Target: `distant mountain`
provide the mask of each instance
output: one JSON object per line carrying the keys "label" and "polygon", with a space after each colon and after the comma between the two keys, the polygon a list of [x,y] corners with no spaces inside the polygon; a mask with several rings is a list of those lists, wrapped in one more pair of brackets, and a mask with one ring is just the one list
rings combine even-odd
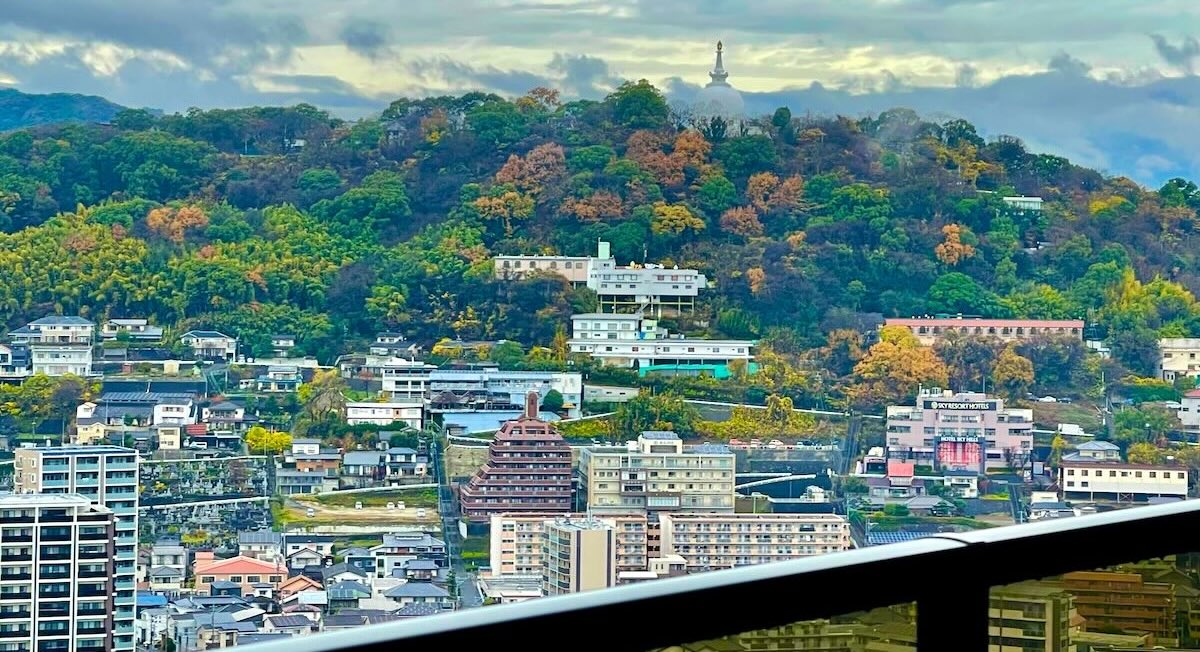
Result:
{"label": "distant mountain", "polygon": [[61,93],[47,94],[27,94],[10,88],[0,90],[0,131],[4,131],[38,125],[68,122],[105,122],[111,120],[117,113],[126,108],[100,97]]}

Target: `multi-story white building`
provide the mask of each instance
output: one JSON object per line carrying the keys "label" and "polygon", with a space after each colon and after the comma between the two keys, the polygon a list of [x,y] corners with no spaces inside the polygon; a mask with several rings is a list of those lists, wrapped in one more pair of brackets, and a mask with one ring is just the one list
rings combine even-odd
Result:
{"label": "multi-story white building", "polygon": [[124,336],[132,340],[156,342],[161,340],[164,332],[162,327],[149,324],[148,319],[132,318],[130,319],[111,319],[102,323],[101,330],[101,339],[105,341],[112,341]]}
{"label": "multi-story white building", "polygon": [[1159,376],[1169,383],[1180,377],[1193,377],[1200,376],[1200,338],[1164,338],[1159,340],[1160,359],[1159,368]]}
{"label": "multi-story white building", "polygon": [[[79,495],[9,494],[0,497],[0,554],[4,563],[0,570],[0,639],[5,649],[13,652],[133,650],[132,601],[128,618],[120,617],[109,600],[121,591],[113,572],[112,560],[115,540],[114,516],[111,510],[95,505],[87,498]],[[133,590],[130,577],[129,594]]]}
{"label": "multi-story white building", "polygon": [[569,418],[578,417],[582,403],[583,382],[581,374],[573,372],[503,371],[496,367],[489,366],[475,369],[456,369],[434,370],[430,375],[430,408],[432,412],[452,411],[506,411],[522,409],[529,392],[537,392],[543,400],[551,390],[559,391],[563,398],[563,409]]}
{"label": "multi-story white building", "polygon": [[1033,410],[1005,408],[1003,400],[980,393],[965,392],[954,394],[934,389],[920,394],[916,406],[889,406],[886,411],[887,456],[889,460],[906,461],[930,466],[939,471],[974,471],[981,474],[992,468],[1022,468],[1028,463],[1033,447]]}
{"label": "multi-story white building", "polygon": [[850,527],[847,518],[834,514],[684,514],[661,513],[659,517],[662,556],[678,555],[686,559],[688,572],[712,570],[759,564],[843,551],[851,549]]}
{"label": "multi-story white building", "polygon": [[190,348],[195,356],[201,359],[231,361],[236,359],[238,342],[236,338],[229,336],[217,331],[205,330],[193,330],[185,333],[180,337],[180,341],[183,346]]}
{"label": "multi-story white building", "polygon": [[1181,466],[1131,464],[1093,461],[1068,461],[1064,459],[1060,465],[1059,474],[1059,484],[1064,500],[1089,501],[1144,502],[1153,497],[1167,497],[1186,498],[1188,493],[1188,470]]}
{"label": "multi-story white building", "polygon": [[9,333],[10,339],[15,343],[28,345],[32,373],[59,376],[70,374],[82,377],[93,376],[92,367],[95,323],[78,316],[51,316],[39,319]]}
{"label": "multi-story white building", "polygon": [[617,581],[616,559],[617,553],[616,531],[612,524],[596,519],[575,520],[560,518],[545,522],[542,534],[542,566],[543,588],[545,595],[558,595],[607,588],[615,585]]}
{"label": "multi-story white building", "polygon": [[673,432],[647,431],[623,448],[611,449],[584,449],[579,462],[580,492],[589,509],[596,514],[642,510],[652,512],[675,511],[734,512],[734,454],[723,448],[716,452],[684,452],[681,439]]}
{"label": "multi-story white building", "polygon": [[113,650],[132,650],[134,645],[135,587],[138,534],[139,475],[137,453],[132,449],[114,446],[62,446],[56,447],[22,448],[15,451],[14,480],[16,493],[25,494],[80,494],[100,506],[108,508],[115,516],[115,542],[112,555],[105,558],[113,561],[114,586],[106,595],[111,596],[114,622]]}
{"label": "multi-story white building", "polygon": [[559,274],[576,285],[584,285],[596,292],[601,312],[623,313],[644,312],[656,315],[688,313],[694,311],[696,299],[700,290],[706,288],[708,281],[704,274],[694,269],[669,268],[651,263],[620,266],[612,256],[609,242],[600,241],[596,257],[544,256],[498,256],[495,260],[495,274],[498,279],[522,279],[535,272]]}
{"label": "multi-story white building", "polygon": [[1184,427],[1188,429],[1200,429],[1200,390],[1195,389],[1184,392],[1180,402],[1181,408],[1177,411],[1177,415]]}
{"label": "multi-story white building", "polygon": [[588,313],[572,315],[572,339],[568,342],[571,352],[589,355],[607,365],[635,368],[643,375],[652,372],[680,374],[708,374],[722,379],[730,374],[730,363],[742,360],[752,372],[753,348],[756,342],[743,340],[714,340],[685,338],[672,335],[665,329],[659,327],[656,320],[647,318],[642,314],[622,314]]}
{"label": "multi-story white building", "polygon": [[420,430],[423,426],[424,403],[420,401],[392,401],[388,402],[348,402],[345,407],[346,421],[348,425],[370,424],[386,426],[396,422],[403,422],[415,429]]}
{"label": "multi-story white building", "polygon": [[381,360],[372,360],[376,356],[368,356],[367,361],[368,367],[375,366],[382,383],[382,389],[391,399],[401,401],[415,401],[424,400],[429,390],[431,374],[437,367],[424,362],[395,357],[388,357]]}

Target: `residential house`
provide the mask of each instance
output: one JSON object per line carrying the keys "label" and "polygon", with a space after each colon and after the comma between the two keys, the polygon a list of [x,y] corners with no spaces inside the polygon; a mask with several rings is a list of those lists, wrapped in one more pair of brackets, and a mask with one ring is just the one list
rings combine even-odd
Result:
{"label": "residential house", "polygon": [[240,585],[243,594],[253,593],[253,585],[265,582],[278,585],[287,577],[286,569],[282,565],[241,555],[226,559],[215,559],[211,551],[196,552],[193,568],[196,592],[200,594],[210,593],[210,584],[219,581],[227,581]]}
{"label": "residential house", "polygon": [[444,610],[454,609],[454,601],[445,588],[429,582],[406,582],[386,591],[383,595],[401,607],[411,604],[428,604],[436,606]]}
{"label": "residential house", "polygon": [[579,417],[582,401],[583,385],[581,375],[576,372],[504,371],[491,363],[460,368],[434,370],[430,375],[430,412],[491,411],[508,411],[521,409],[529,392],[537,392],[542,400],[551,391],[559,392],[563,400],[562,411],[569,417]]}
{"label": "residential house", "polygon": [[366,581],[368,577],[368,573],[364,572],[358,568],[345,562],[342,562],[328,566],[323,566],[320,570],[323,584],[328,587],[332,583],[344,581]]}
{"label": "residential house", "polygon": [[278,561],[282,556],[281,534],[268,530],[259,530],[257,531],[243,531],[238,533],[239,555],[267,561]]}
{"label": "residential house", "polygon": [[296,345],[296,336],[288,334],[271,335],[271,346],[274,356],[279,357],[289,357],[293,349]]}
{"label": "residential house", "polygon": [[165,607],[139,609],[135,623],[136,641],[138,646],[145,648],[153,647],[162,643],[167,633],[168,618],[171,612]]}
{"label": "residential house", "polygon": [[424,402],[420,399],[415,400],[380,402],[347,402],[345,406],[346,422],[350,425],[370,424],[382,426],[387,426],[397,423],[403,423],[412,428],[418,430],[422,429],[424,421]]}
{"label": "residential house", "polygon": [[398,480],[409,479],[420,480],[426,478],[428,471],[428,456],[411,448],[403,447],[391,447],[386,452],[386,475],[389,480]]}
{"label": "residential house", "polygon": [[312,620],[302,615],[275,615],[264,618],[263,631],[267,633],[283,633],[293,636],[301,636],[315,632],[316,627]]}
{"label": "residential house", "polygon": [[207,425],[207,430],[213,432],[230,433],[241,435],[259,422],[259,418],[253,414],[247,415],[243,405],[230,401],[222,401],[204,408],[201,412],[202,421]]}
{"label": "residential house", "polygon": [[413,358],[421,353],[421,345],[408,342],[403,334],[387,332],[377,333],[375,340],[369,348],[369,353],[375,356],[400,357]]}
{"label": "residential house", "polygon": [[276,471],[276,479],[277,489],[280,495],[313,494],[337,489],[337,478],[327,478],[324,472],[314,471],[307,472],[286,470]]}
{"label": "residential house", "polygon": [[33,374],[31,355],[27,344],[6,344],[0,343],[0,380],[21,380]]}
{"label": "residential house", "polygon": [[1200,389],[1192,389],[1184,392],[1177,415],[1185,429],[1193,430],[1200,429]]}
{"label": "residential house", "polygon": [[385,477],[387,468],[386,463],[386,453],[378,451],[352,451],[346,453],[342,460],[341,478],[343,487],[363,487],[372,486]]}
{"label": "residential house", "polygon": [[295,570],[302,570],[312,567],[320,568],[326,558],[322,555],[310,548],[305,547],[293,552],[286,553],[286,565],[288,569]]}
{"label": "residential house", "polygon": [[304,454],[294,455],[293,459],[297,471],[304,472],[314,472],[323,473],[328,476],[336,476],[343,456],[334,449],[326,449],[316,454]]}
{"label": "residential house", "polygon": [[370,551],[365,548],[357,547],[351,547],[341,551],[344,561],[349,565],[362,571],[368,577],[373,576],[375,569],[375,564],[374,557]]}
{"label": "residential house", "polygon": [[405,532],[384,535],[382,544],[371,548],[371,552],[375,559],[375,578],[393,577],[395,571],[403,569],[406,562],[413,559],[429,559],[435,561],[441,567],[446,567],[448,563],[445,542],[423,532]]}
{"label": "residential house", "polygon": [[345,609],[359,608],[361,600],[368,599],[373,595],[371,589],[362,582],[357,580],[343,580],[325,584],[329,602],[329,611],[337,613]]}
{"label": "residential house", "polygon": [[283,537],[284,552],[289,555],[302,549],[307,548],[316,552],[323,557],[332,557],[336,538],[332,535],[297,533],[286,533]]}
{"label": "residential house", "polygon": [[173,451],[177,451],[181,449],[182,443],[184,438],[185,426],[174,424],[161,424],[151,427],[156,436],[158,450]]}
{"label": "residential house", "polygon": [[318,581],[303,575],[294,575],[289,577],[281,583],[279,585],[277,593],[281,602],[301,592],[321,589],[321,585]]}
{"label": "residential house", "polygon": [[95,323],[77,316],[49,316],[34,321],[8,333],[12,343],[26,345],[29,351],[30,365],[33,374],[41,373],[50,376],[74,375],[82,377],[92,376],[93,347]]}
{"label": "residential house", "polygon": [[182,335],[180,339],[183,346],[190,348],[197,358],[207,360],[234,361],[237,356],[237,339],[216,331],[208,330],[192,330]]}
{"label": "residential house", "polygon": [[403,578],[410,582],[418,581],[431,582],[439,579],[441,568],[437,562],[431,559],[409,559],[402,567]]}
{"label": "residential house", "polygon": [[302,454],[309,455],[315,455],[321,453],[321,440],[313,438],[296,438],[292,440],[291,451],[292,455],[298,455]]}
{"label": "residential house", "polygon": [[243,592],[242,585],[231,581],[221,580],[213,581],[209,586],[209,591],[211,596],[238,597],[243,597]]}
{"label": "residential house", "polygon": [[151,549],[148,564],[150,568],[166,567],[177,570],[181,582],[188,566],[188,552],[178,539],[164,539],[155,542]]}
{"label": "residential house", "polygon": [[131,319],[113,319],[103,322],[100,334],[102,341],[110,341],[123,339],[146,342],[160,342],[164,332],[162,327],[149,324],[148,319],[133,318]]}
{"label": "residential house", "polygon": [[294,365],[272,365],[267,368],[266,373],[257,377],[255,383],[255,391],[266,393],[288,393],[297,391],[302,381],[302,377],[299,368]]}
{"label": "residential house", "polygon": [[1062,455],[1062,462],[1111,462],[1118,463],[1122,462],[1120,448],[1116,445],[1108,441],[1092,440],[1076,445],[1076,451]]}
{"label": "residential house", "polygon": [[154,591],[177,592],[182,590],[185,577],[184,572],[178,569],[167,566],[151,567],[147,572],[147,580],[150,589]]}

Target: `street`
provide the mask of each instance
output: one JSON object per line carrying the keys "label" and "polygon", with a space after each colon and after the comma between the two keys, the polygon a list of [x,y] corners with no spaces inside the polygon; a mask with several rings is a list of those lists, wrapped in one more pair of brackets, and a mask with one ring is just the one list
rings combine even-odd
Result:
{"label": "street", "polygon": [[438,490],[438,509],[442,524],[443,538],[446,544],[448,556],[456,577],[461,608],[470,608],[482,606],[483,599],[474,573],[468,572],[461,553],[462,538],[458,526],[458,505],[454,498],[444,464],[440,440],[435,440],[430,442],[430,455],[437,478]]}

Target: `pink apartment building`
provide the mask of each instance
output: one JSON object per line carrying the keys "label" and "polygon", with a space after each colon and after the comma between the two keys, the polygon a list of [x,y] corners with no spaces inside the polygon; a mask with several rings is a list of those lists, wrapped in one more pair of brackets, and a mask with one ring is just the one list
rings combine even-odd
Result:
{"label": "pink apartment building", "polygon": [[953,393],[936,390],[921,393],[915,406],[888,406],[886,417],[887,456],[889,460],[909,461],[919,465],[930,466],[937,471],[972,471],[982,474],[989,469],[1006,468],[1020,469],[1028,464],[1033,445],[1033,425],[1032,410],[1005,408],[1002,400],[982,393]]}

